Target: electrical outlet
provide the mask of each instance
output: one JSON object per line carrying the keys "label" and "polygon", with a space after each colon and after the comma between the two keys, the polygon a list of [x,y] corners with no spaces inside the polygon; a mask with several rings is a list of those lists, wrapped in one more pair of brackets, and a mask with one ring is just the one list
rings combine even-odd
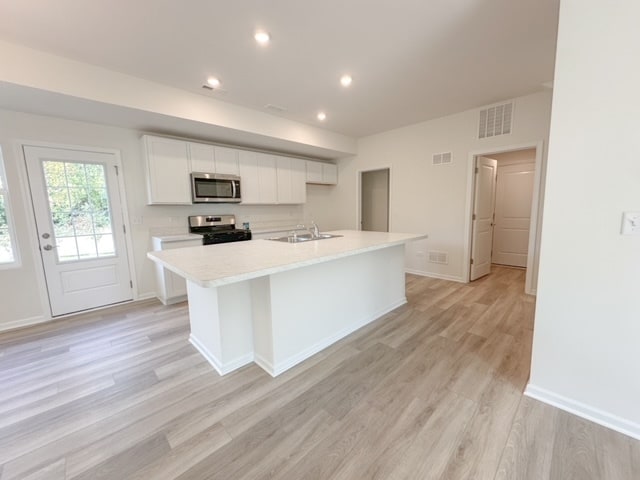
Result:
{"label": "electrical outlet", "polygon": [[640,212],[623,212],[622,221],[621,233],[624,235],[640,235]]}

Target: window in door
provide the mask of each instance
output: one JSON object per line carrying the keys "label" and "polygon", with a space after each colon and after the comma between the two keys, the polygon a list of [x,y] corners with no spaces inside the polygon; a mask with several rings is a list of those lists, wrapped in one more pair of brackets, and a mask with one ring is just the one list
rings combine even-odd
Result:
{"label": "window in door", "polygon": [[0,152],[0,268],[4,268],[14,266],[18,263],[18,256],[17,245],[15,239],[15,231],[12,220],[9,193],[4,168],[4,164],[1,151]]}
{"label": "window in door", "polygon": [[114,239],[104,165],[100,164],[52,160],[43,160],[43,167],[54,234],[57,241],[57,258],[59,263],[115,256]]}

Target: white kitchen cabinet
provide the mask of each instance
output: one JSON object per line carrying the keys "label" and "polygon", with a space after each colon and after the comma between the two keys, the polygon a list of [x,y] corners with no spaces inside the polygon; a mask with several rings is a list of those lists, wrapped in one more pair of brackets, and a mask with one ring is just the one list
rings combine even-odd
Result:
{"label": "white kitchen cabinet", "polygon": [[214,146],[205,144],[188,142],[189,149],[191,172],[212,173],[216,172],[215,155]]}
{"label": "white kitchen cabinet", "polygon": [[187,142],[159,137],[144,136],[147,182],[148,204],[191,204],[190,167],[189,155]]}
{"label": "white kitchen cabinet", "polygon": [[337,167],[335,164],[323,163],[325,162],[306,161],[306,183],[321,184],[335,185],[338,183],[337,172]]}
{"label": "white kitchen cabinet", "polygon": [[[159,300],[165,305],[181,302],[187,300],[187,293],[186,282],[184,278],[166,269],[159,264],[155,262],[156,280],[156,294]],[[194,234],[178,235],[160,237],[152,237],[153,251],[181,248],[202,245],[202,237]]]}
{"label": "white kitchen cabinet", "polygon": [[322,183],[332,185],[337,185],[338,181],[337,165],[324,163],[322,165]]}
{"label": "white kitchen cabinet", "polygon": [[199,172],[210,173],[239,175],[238,160],[238,151],[237,149],[197,143],[188,142],[192,172]]}
{"label": "white kitchen cabinet", "polygon": [[215,173],[224,174],[239,175],[239,167],[238,163],[239,153],[238,149],[216,146],[214,147],[215,153]]}
{"label": "white kitchen cabinet", "polygon": [[310,161],[306,161],[306,183],[322,183],[322,163],[318,162]]}
{"label": "white kitchen cabinet", "polygon": [[240,151],[239,156],[239,171],[241,179],[241,187],[242,203],[247,204],[277,204],[277,186],[276,157],[272,155],[248,151]]}
{"label": "white kitchen cabinet", "polygon": [[277,198],[279,204],[300,204],[306,202],[306,178],[305,161],[287,157],[276,157],[276,158],[277,182]]}
{"label": "white kitchen cabinet", "polygon": [[259,192],[260,203],[267,204],[275,204],[278,202],[277,179],[276,160],[276,156],[260,153],[258,153],[258,170]]}
{"label": "white kitchen cabinet", "polygon": [[257,153],[248,151],[239,151],[239,172],[241,179],[241,191],[242,203],[251,204],[255,204],[260,203],[260,190],[258,178]]}

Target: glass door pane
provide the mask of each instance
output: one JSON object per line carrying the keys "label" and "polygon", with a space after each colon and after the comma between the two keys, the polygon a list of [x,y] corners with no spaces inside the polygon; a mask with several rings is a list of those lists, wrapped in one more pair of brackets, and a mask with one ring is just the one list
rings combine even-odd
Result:
{"label": "glass door pane", "polygon": [[49,210],[55,239],[58,262],[67,262],[115,256],[112,222],[106,182],[105,168],[103,164],[50,160],[43,160],[43,167],[48,198]]}

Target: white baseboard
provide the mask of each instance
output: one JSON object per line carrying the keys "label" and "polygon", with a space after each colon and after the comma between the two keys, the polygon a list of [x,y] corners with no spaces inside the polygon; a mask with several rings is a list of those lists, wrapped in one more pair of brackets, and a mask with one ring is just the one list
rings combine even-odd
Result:
{"label": "white baseboard", "polygon": [[137,295],[134,299],[134,301],[142,301],[157,298],[157,296],[155,292],[148,292],[146,293]]}
{"label": "white baseboard", "polygon": [[224,364],[217,359],[200,341],[191,334],[189,338],[190,343],[196,348],[221,376],[227,374],[255,361],[253,352],[249,353]]}
{"label": "white baseboard", "polygon": [[257,353],[254,353],[254,362],[259,366],[266,372],[273,377],[274,377],[279,373],[275,373],[276,370],[271,362]]}
{"label": "white baseboard", "polygon": [[2,332],[35,325],[47,322],[53,319],[43,316],[34,316],[31,317],[0,323],[0,332]]}
{"label": "white baseboard", "polygon": [[593,422],[634,438],[640,440],[640,424],[628,420],[599,409],[563,396],[528,383],[524,395],[548,404]]}
{"label": "white baseboard", "polygon": [[372,322],[389,312],[407,303],[406,297],[403,297],[387,307],[367,317],[352,323],[335,333],[317,342],[309,347],[285,360],[273,364],[259,355],[255,354],[255,362],[268,373],[274,377],[282,373],[307,359],[355,331]]}
{"label": "white baseboard", "polygon": [[448,275],[422,271],[410,269],[405,269],[405,272],[416,275],[421,276],[439,279],[452,281],[462,283],[466,283],[464,279],[461,277]]}

